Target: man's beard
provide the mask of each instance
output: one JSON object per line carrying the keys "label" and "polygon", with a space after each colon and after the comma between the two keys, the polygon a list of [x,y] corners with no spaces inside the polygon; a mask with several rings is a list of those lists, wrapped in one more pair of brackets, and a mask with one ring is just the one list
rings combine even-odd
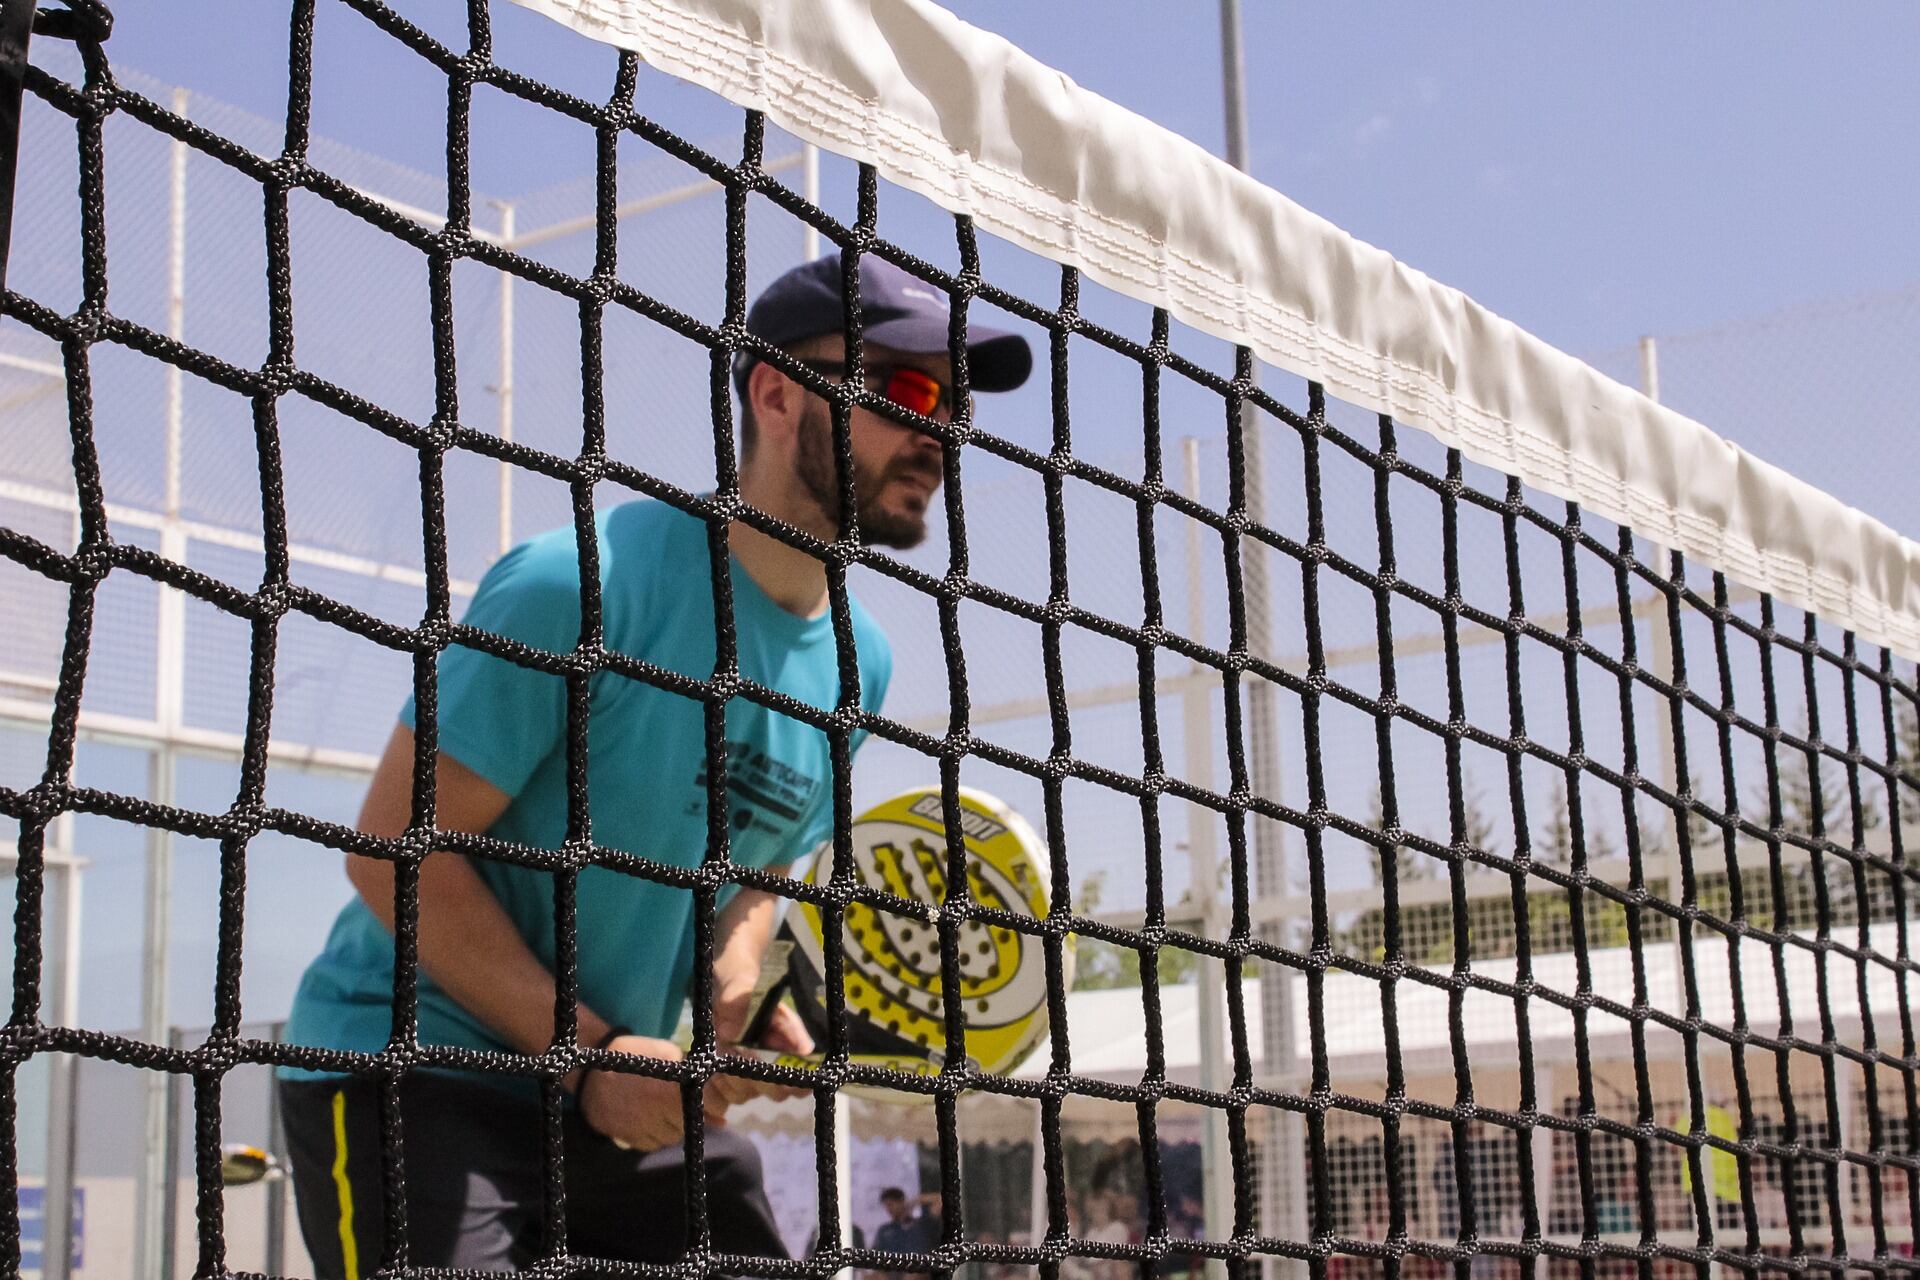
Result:
{"label": "man's beard", "polygon": [[[889,512],[878,507],[879,498],[906,467],[889,467],[876,471],[855,462],[854,485],[860,542],[903,550],[917,546],[924,540],[927,530],[924,514],[907,511]],[[841,511],[839,481],[834,454],[831,421],[825,404],[811,404],[800,424],[797,440],[796,472],[809,494],[829,518],[837,519]],[[938,482],[937,464],[929,464],[937,469],[931,473]]]}

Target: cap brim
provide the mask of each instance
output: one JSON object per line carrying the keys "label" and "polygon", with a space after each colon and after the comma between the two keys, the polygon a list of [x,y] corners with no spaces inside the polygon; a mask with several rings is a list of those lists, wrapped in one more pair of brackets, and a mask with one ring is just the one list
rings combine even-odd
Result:
{"label": "cap brim", "polygon": [[[980,392],[998,392],[1016,389],[1030,377],[1034,361],[1027,339],[1015,333],[975,326],[969,326],[968,361],[971,389]],[[920,315],[910,315],[871,324],[862,331],[865,341],[915,354],[939,354],[949,352],[948,327],[944,319]]]}

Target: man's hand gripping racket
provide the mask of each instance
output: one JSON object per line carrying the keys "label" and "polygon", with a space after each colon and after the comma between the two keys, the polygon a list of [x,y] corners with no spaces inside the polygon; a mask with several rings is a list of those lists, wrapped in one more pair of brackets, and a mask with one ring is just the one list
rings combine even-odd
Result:
{"label": "man's hand gripping racket", "polygon": [[[857,902],[848,907],[841,932],[848,1045],[852,1062],[920,1075],[936,1074],[947,1059],[941,945],[935,925]],[[975,921],[963,925],[956,939],[968,1058],[982,1071],[1012,1073],[1047,1033],[1047,991],[1042,947],[1031,935]],[[749,1005],[741,1052],[802,1070],[819,1067],[828,1040],[824,922],[819,907],[799,901],[790,908],[772,943]],[[936,907],[946,900],[948,865],[945,816],[939,787],[905,791],[857,818],[852,827],[852,876],[863,886]],[[962,788],[959,793],[969,896],[979,905],[1039,919],[1047,914],[1044,846],[1026,821],[992,796]],[[834,861],[830,845],[816,855],[804,880],[819,885],[831,880]],[[894,1101],[931,1101],[929,1094],[854,1085],[853,1091]]]}
{"label": "man's hand gripping racket", "polygon": [[[850,1058],[854,1063],[918,1075],[937,1074],[947,1059],[941,949],[937,928],[912,917],[854,902],[847,910],[842,929],[843,978]],[[969,921],[956,937],[968,1056],[979,1070],[1005,1075],[1015,1071],[1048,1032],[1044,952],[1036,939],[1012,929]],[[754,988],[741,1009],[727,1009],[726,1020],[745,1030],[726,1051],[802,1070],[818,1069],[828,1040],[824,921],[816,905],[793,903],[770,943]],[[946,825],[939,787],[924,787],[902,793],[856,818],[852,831],[852,875],[864,887],[938,907],[946,900]],[[1047,914],[1045,849],[1028,822],[992,796],[964,788],[959,791],[969,894],[980,905],[1039,919]],[[722,1074],[711,1083],[717,1116],[727,1107],[766,1094],[791,1096],[800,1093]],[[929,1102],[931,1094],[851,1085],[848,1091],[896,1102]],[[833,875],[831,845],[818,850],[804,878],[809,884],[825,884]],[[1066,953],[1069,985],[1073,957]],[[722,1044],[733,1039],[722,1026]]]}

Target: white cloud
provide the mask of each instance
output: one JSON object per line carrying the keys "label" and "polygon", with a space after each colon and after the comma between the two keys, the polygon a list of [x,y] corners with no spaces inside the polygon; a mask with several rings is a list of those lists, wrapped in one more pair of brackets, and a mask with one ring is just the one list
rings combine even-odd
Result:
{"label": "white cloud", "polygon": [[1357,152],[1364,152],[1391,130],[1394,122],[1392,116],[1383,112],[1377,112],[1358,127],[1353,134],[1353,143]]}

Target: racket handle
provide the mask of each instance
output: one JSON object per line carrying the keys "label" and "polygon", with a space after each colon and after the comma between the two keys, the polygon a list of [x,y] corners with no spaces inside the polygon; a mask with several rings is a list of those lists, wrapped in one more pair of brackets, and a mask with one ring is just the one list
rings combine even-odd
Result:
{"label": "racket handle", "polygon": [[769,989],[757,1008],[753,1019],[743,1032],[739,1044],[750,1047],[756,1045],[768,1028],[775,1010],[791,987],[791,974],[783,976]]}

